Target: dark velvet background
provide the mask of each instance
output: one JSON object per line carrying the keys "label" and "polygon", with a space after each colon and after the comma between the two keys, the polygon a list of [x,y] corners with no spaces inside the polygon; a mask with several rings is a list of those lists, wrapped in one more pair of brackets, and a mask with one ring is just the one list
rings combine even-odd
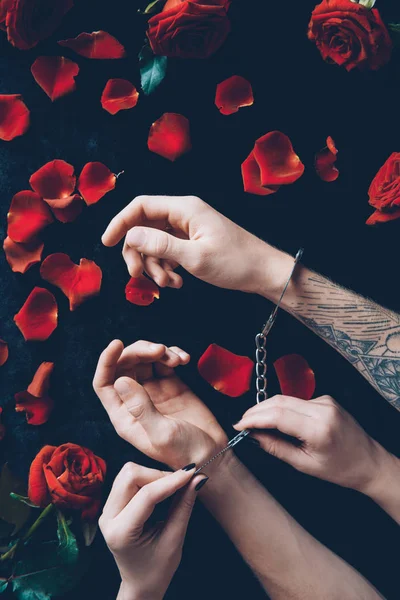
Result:
{"label": "dark velvet background", "polygon": [[[400,310],[398,275],[399,221],[371,229],[364,225],[369,213],[367,192],[370,181],[390,152],[400,150],[399,88],[399,52],[395,52],[391,64],[377,73],[348,72],[324,63],[305,35],[313,1],[233,0],[230,13],[234,30],[222,50],[209,61],[171,61],[166,81],[152,97],[140,97],[138,107],[112,116],[102,110],[98,99],[109,77],[125,77],[139,84],[136,56],[143,40],[144,22],[135,12],[140,3],[121,0],[78,0],[54,37],[29,53],[16,50],[0,37],[0,93],[22,93],[33,117],[28,135],[0,145],[1,236],[5,236],[7,211],[13,194],[28,187],[29,175],[47,161],[60,157],[75,165],[78,172],[87,161],[101,160],[116,172],[124,170],[115,190],[82,214],[75,224],[54,224],[45,232],[45,253],[68,252],[76,262],[82,257],[93,259],[103,268],[102,294],[70,314],[65,296],[52,288],[60,307],[59,327],[46,343],[25,343],[12,320],[34,285],[43,285],[36,266],[23,276],[11,272],[1,253],[0,336],[9,342],[11,357],[0,373],[7,436],[0,448],[1,458],[10,462],[11,468],[25,478],[31,461],[43,443],[57,444],[68,441],[86,445],[107,460],[109,468],[107,491],[117,471],[128,460],[149,461],[118,439],[90,385],[98,354],[116,336],[128,343],[141,338],[181,345],[193,355],[192,364],[181,373],[232,434],[231,424],[254,401],[252,394],[233,400],[214,392],[196,373],[196,361],[209,343],[215,342],[241,354],[253,355],[253,340],[271,307],[264,299],[213,288],[186,275],[182,291],[162,290],[161,299],[146,309],[127,304],[123,292],[128,276],[118,248],[105,249],[99,239],[110,218],[138,194],[195,194],[259,236],[291,252],[305,245],[305,264],[396,310]],[[399,530],[381,510],[359,494],[300,474],[243,442],[237,453],[278,499],[312,534],[357,568],[390,599],[397,599]],[[318,376],[318,394],[330,393],[361,422],[365,429],[391,451],[399,453],[400,414],[383,400],[342,357],[290,317],[282,313],[268,343],[270,363],[284,353],[299,352],[306,356]],[[216,524],[199,505],[192,519],[182,564],[167,597],[265,598],[256,581]],[[129,51],[129,59],[118,61],[91,61],[71,55],[81,66],[77,92],[52,104],[31,77],[30,66],[37,55],[59,53],[55,40],[102,28],[116,35]],[[239,165],[248,154],[256,138],[275,128],[288,134],[307,168],[301,180],[266,198],[244,194]],[[23,415],[14,413],[13,394],[26,386],[41,360],[56,361],[52,390],[57,406],[48,424],[38,428],[26,425]],[[191,120],[193,151],[173,164],[147,150],[146,141],[150,124],[165,111],[180,112]],[[92,549],[93,564],[79,587],[65,598],[114,598],[118,584],[116,569],[99,535]],[[255,105],[229,117],[220,115],[213,103],[216,83],[236,73],[252,81]],[[313,154],[323,146],[327,135],[333,135],[339,150],[340,179],[327,185],[318,179],[313,170]],[[393,6],[379,2],[384,17],[393,18]],[[279,391],[271,374],[270,393]]]}

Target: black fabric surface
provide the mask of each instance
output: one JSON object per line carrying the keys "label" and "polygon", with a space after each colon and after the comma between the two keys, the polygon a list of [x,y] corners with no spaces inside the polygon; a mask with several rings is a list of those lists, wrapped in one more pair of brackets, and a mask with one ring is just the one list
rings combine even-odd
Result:
{"label": "black fabric surface", "polygon": [[[162,290],[160,300],[146,309],[128,304],[123,293],[128,277],[119,248],[105,249],[99,239],[110,218],[138,194],[195,194],[252,232],[292,253],[302,244],[305,248],[305,264],[399,312],[398,269],[399,220],[373,229],[364,224],[371,211],[366,194],[370,181],[391,152],[400,150],[399,88],[400,54],[396,51],[389,65],[376,73],[347,72],[323,62],[315,46],[306,39],[307,24],[314,4],[311,0],[278,2],[233,0],[230,13],[234,30],[220,52],[208,61],[170,61],[168,75],[161,88],[151,98],[141,95],[137,108],[111,116],[100,108],[100,95],[108,78],[123,77],[140,84],[136,56],[143,42],[144,22],[136,13],[139,3],[120,0],[76,0],[76,7],[67,15],[56,35],[30,52],[17,51],[0,35],[0,93],[21,93],[31,111],[32,124],[28,134],[9,143],[0,142],[0,234],[5,238],[7,209],[14,193],[29,188],[29,175],[49,160],[61,158],[75,165],[77,173],[87,161],[100,160],[115,172],[125,170],[115,189],[71,224],[56,223],[45,231],[45,253],[67,252],[76,263],[82,256],[96,261],[103,270],[102,294],[70,314],[67,299],[53,287],[60,309],[59,327],[47,342],[26,344],[12,320],[34,285],[43,285],[37,265],[24,275],[13,274],[0,253],[0,336],[10,343],[10,360],[0,371],[3,413],[8,435],[0,446],[1,460],[8,460],[12,469],[25,479],[33,457],[44,443],[58,444],[68,441],[88,446],[108,462],[107,492],[118,470],[129,460],[152,464],[116,435],[90,385],[99,353],[114,337],[129,343],[139,338],[180,345],[192,354],[192,363],[181,374],[218,417],[230,435],[231,425],[254,400],[252,393],[234,400],[216,393],[198,376],[195,362],[212,341],[240,354],[253,356],[255,336],[271,308],[262,298],[216,289],[186,275],[183,290]],[[290,467],[243,443],[236,452],[291,514],[318,539],[361,571],[390,600],[398,599],[399,528],[377,506],[359,494],[297,473]],[[285,353],[302,353],[316,372],[319,394],[329,393],[358,419],[366,430],[392,452],[399,454],[400,414],[379,396],[343,358],[292,318],[282,313],[268,343],[269,363]],[[191,522],[182,563],[167,598],[262,598],[266,596],[214,520],[198,505]],[[57,40],[98,29],[107,29],[127,47],[129,58],[119,61],[89,61],[63,51],[81,65],[77,92],[52,104],[30,75],[30,65],[39,54],[58,54]],[[303,178],[268,198],[244,194],[239,167],[258,137],[275,128],[288,134],[307,168]],[[14,393],[25,388],[42,359],[56,362],[52,391],[57,407],[48,423],[38,428],[26,425],[23,414],[14,413]],[[165,111],[180,112],[191,120],[193,151],[174,164],[146,150],[150,124]],[[92,565],[79,587],[64,598],[109,600],[117,595],[118,575],[100,535],[92,548]],[[236,73],[252,81],[255,105],[229,117],[221,116],[214,105],[215,84]],[[332,135],[339,150],[339,181],[328,184],[319,180],[313,169],[314,153],[324,146],[327,135]],[[382,16],[392,18],[394,5],[379,1]],[[270,394],[279,390],[270,368]]]}

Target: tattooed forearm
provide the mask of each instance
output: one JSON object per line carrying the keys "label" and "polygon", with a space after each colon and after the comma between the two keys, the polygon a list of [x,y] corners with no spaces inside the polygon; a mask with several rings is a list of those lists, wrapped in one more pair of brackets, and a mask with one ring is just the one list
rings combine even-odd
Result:
{"label": "tattooed forearm", "polygon": [[341,353],[376,388],[378,392],[400,411],[400,316],[356,294],[333,283],[328,279],[304,269],[299,270],[297,279],[287,299],[286,309]]}

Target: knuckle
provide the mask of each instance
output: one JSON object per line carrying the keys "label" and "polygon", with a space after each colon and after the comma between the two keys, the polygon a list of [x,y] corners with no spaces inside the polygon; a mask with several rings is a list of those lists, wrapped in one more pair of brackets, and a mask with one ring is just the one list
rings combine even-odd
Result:
{"label": "knuckle", "polygon": [[155,254],[164,254],[168,252],[170,245],[169,238],[166,234],[162,232],[158,232],[154,239],[154,246],[153,250]]}

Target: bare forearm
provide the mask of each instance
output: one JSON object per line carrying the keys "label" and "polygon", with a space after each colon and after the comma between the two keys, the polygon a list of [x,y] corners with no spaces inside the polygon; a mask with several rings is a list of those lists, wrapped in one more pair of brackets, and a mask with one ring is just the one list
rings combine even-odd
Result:
{"label": "bare forearm", "polygon": [[273,498],[237,459],[231,457],[211,480],[201,493],[203,502],[225,530],[245,560],[249,565],[273,600],[375,600],[382,597],[360,574],[308,534]]}
{"label": "bare forearm", "polygon": [[366,488],[359,490],[367,495],[392,517],[400,525],[400,460],[380,446],[378,449],[382,456],[381,467],[376,477],[369,482]]}
{"label": "bare forearm", "polygon": [[[326,278],[311,271],[300,264],[284,297],[282,307],[298,319],[339,352],[361,373],[382,396],[400,411],[400,316],[351,291],[337,285]],[[293,263],[293,258],[272,248],[272,256],[277,266],[265,273],[265,286],[260,285],[259,293],[273,301],[277,301],[283,282]]]}

